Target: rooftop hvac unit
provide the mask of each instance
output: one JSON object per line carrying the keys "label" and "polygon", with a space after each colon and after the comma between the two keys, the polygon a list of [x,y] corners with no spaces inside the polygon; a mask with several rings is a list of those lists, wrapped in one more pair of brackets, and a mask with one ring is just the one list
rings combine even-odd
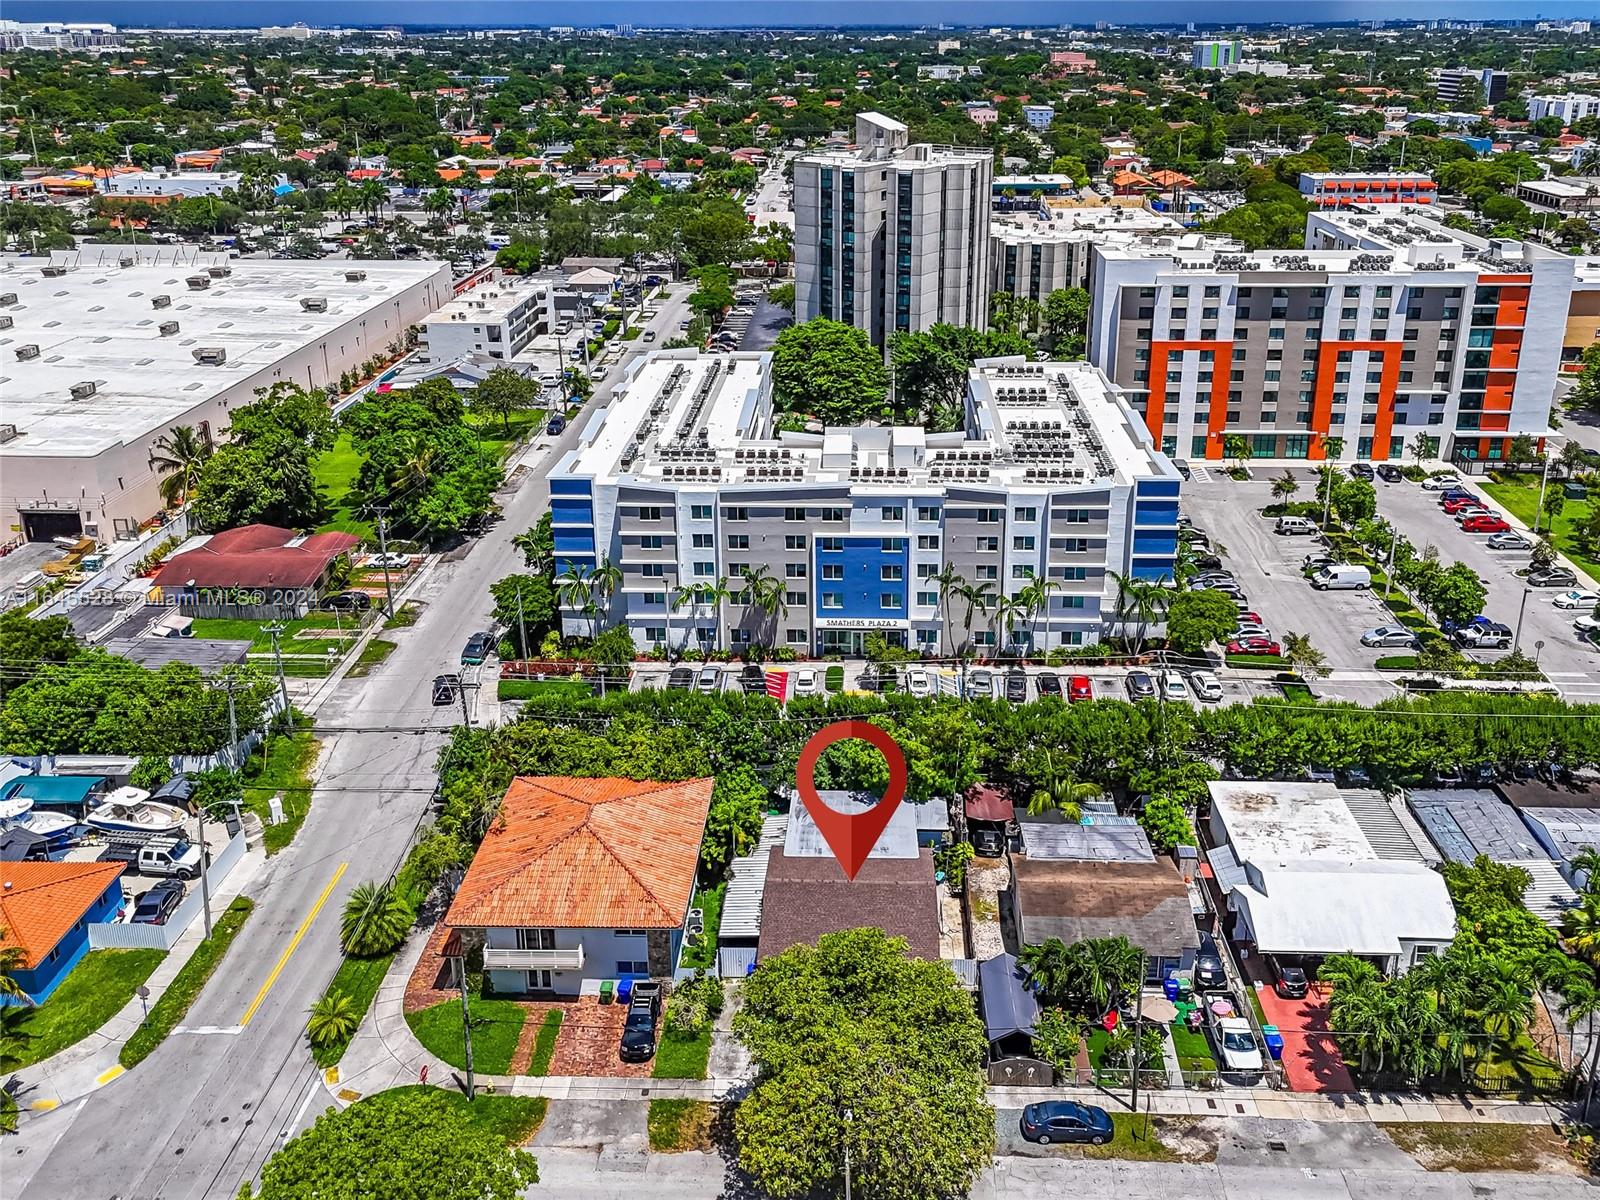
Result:
{"label": "rooftop hvac unit", "polygon": [[195,275],[187,278],[186,282],[189,288],[196,291],[205,290],[209,288],[211,283],[210,277],[206,275]]}
{"label": "rooftop hvac unit", "polygon": [[119,268],[126,269],[135,266],[137,261],[135,257],[130,255],[126,255],[119,258]]}
{"label": "rooftop hvac unit", "polygon": [[161,323],[159,327],[160,336],[165,337],[172,336],[178,333],[180,326],[178,321],[167,321]]}
{"label": "rooftop hvac unit", "polygon": [[219,279],[227,277],[232,274],[231,267],[224,265],[214,265],[207,268],[207,272],[210,277],[214,279]]}
{"label": "rooftop hvac unit", "polygon": [[14,324],[14,320],[12,316],[8,315],[0,315],[0,330],[11,329]]}
{"label": "rooftop hvac unit", "polygon": [[4,444],[19,437],[19,430],[15,424],[0,424],[0,444]]}
{"label": "rooftop hvac unit", "polygon": [[18,346],[15,351],[16,356],[19,361],[26,361],[35,359],[39,357],[40,350],[37,344],[28,344],[26,345]]}
{"label": "rooftop hvac unit", "polygon": [[327,299],[322,297],[305,297],[300,300],[301,308],[307,312],[327,312]]}
{"label": "rooftop hvac unit", "polygon": [[96,393],[97,387],[95,381],[84,381],[71,385],[70,392],[73,399],[82,400],[92,397]]}
{"label": "rooftop hvac unit", "polygon": [[12,292],[0,294],[0,307],[11,307],[17,305],[18,301],[17,293]]}
{"label": "rooftop hvac unit", "polygon": [[202,347],[196,349],[192,352],[195,360],[199,363],[211,365],[223,365],[226,361],[226,349],[221,347]]}
{"label": "rooftop hvac unit", "polygon": [[51,278],[55,278],[63,276],[67,273],[67,266],[56,264],[51,264],[41,268],[41,273],[44,277]]}
{"label": "rooftop hvac unit", "polygon": [[151,303],[153,308],[160,309],[170,307],[171,303],[170,296],[163,294],[152,296]]}
{"label": "rooftop hvac unit", "polygon": [[367,272],[363,270],[351,270],[345,272],[345,280],[348,282],[364,282],[367,278]]}

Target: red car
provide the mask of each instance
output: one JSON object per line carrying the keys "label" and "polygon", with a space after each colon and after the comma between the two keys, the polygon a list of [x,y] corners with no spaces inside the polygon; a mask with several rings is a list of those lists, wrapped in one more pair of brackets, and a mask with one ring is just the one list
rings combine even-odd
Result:
{"label": "red car", "polygon": [[1486,507],[1479,499],[1469,497],[1452,499],[1444,502],[1441,507],[1445,513],[1453,515],[1465,509],[1475,509],[1482,510]]}
{"label": "red car", "polygon": [[1085,675],[1074,675],[1069,678],[1067,692],[1069,701],[1093,700],[1092,686],[1089,677]]}
{"label": "red car", "polygon": [[1253,611],[1246,611],[1238,614],[1238,623],[1241,625],[1253,624],[1254,625],[1265,625],[1259,614]]}
{"label": "red car", "polygon": [[1230,641],[1225,647],[1227,654],[1243,654],[1281,657],[1281,645],[1267,637],[1253,636]]}
{"label": "red car", "polygon": [[1502,533],[1510,531],[1510,524],[1500,517],[1489,514],[1470,516],[1461,522],[1461,528],[1464,532],[1473,533]]}

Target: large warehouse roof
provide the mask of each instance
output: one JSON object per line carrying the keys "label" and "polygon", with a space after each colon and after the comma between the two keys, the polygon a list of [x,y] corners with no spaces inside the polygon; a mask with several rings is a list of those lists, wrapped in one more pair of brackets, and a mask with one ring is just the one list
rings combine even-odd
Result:
{"label": "large warehouse roof", "polygon": [[[369,334],[375,350],[385,342],[381,310],[412,286],[438,276],[442,300],[448,298],[449,268],[438,262],[249,260],[173,247],[123,247],[106,245],[56,253],[52,259],[0,256],[0,316],[11,317],[12,326],[0,332],[0,421],[19,431],[0,453],[86,458],[169,425],[210,397],[271,369],[287,357],[370,313],[379,321]],[[194,359],[195,350],[215,347],[227,353],[222,365],[203,365]],[[325,300],[323,311],[307,311],[302,299]],[[75,385],[93,383],[92,395],[74,396]],[[189,277],[205,278],[204,290],[190,290]],[[177,322],[177,331],[162,335],[165,322]],[[37,354],[19,358],[18,351],[37,346]],[[61,264],[68,268],[60,275],[43,272]],[[213,265],[228,274],[211,277]]]}

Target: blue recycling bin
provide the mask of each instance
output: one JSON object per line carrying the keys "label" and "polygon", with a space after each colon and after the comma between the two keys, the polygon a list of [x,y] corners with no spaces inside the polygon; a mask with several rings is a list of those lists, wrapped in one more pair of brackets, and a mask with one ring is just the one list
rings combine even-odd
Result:
{"label": "blue recycling bin", "polygon": [[1263,1025],[1263,1038],[1270,1058],[1274,1061],[1280,1061],[1284,1050],[1284,1038],[1275,1025]]}
{"label": "blue recycling bin", "polygon": [[617,995],[619,1004],[626,1006],[630,1001],[634,983],[633,979],[629,978],[624,978],[618,981],[617,988]]}
{"label": "blue recycling bin", "polygon": [[1180,998],[1180,987],[1178,978],[1174,975],[1168,974],[1163,981],[1163,991],[1167,1000],[1175,1002]]}

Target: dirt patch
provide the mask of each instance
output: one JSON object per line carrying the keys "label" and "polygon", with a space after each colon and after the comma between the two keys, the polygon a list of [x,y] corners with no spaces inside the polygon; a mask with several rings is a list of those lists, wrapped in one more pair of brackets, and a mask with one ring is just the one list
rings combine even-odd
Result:
{"label": "dirt patch", "polygon": [[971,925],[973,957],[981,962],[1004,952],[999,896],[1009,885],[1010,873],[1005,860],[976,858],[968,864],[967,895]]}
{"label": "dirt patch", "polygon": [[1499,1171],[1550,1173],[1576,1176],[1582,1174],[1563,1137],[1548,1126],[1492,1123],[1421,1122],[1386,1124],[1379,1126],[1397,1146],[1428,1170],[1474,1173]]}
{"label": "dirt patch", "polygon": [[683,1099],[655,1099],[650,1102],[647,1120],[650,1150],[660,1153],[680,1153],[690,1151],[711,1151],[715,1146],[714,1131],[719,1119],[718,1106],[711,1102]]}
{"label": "dirt patch", "polygon": [[1115,1130],[1112,1142],[1099,1146],[1078,1145],[1061,1147],[1065,1155],[1092,1159],[1161,1162],[1204,1163],[1214,1161],[1217,1155],[1221,1121],[1193,1117],[1116,1114],[1113,1118]]}

